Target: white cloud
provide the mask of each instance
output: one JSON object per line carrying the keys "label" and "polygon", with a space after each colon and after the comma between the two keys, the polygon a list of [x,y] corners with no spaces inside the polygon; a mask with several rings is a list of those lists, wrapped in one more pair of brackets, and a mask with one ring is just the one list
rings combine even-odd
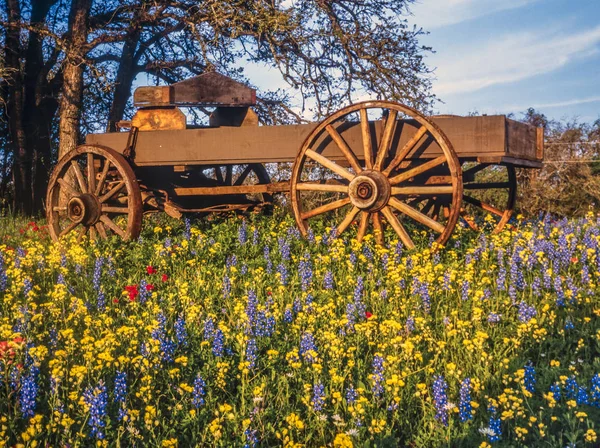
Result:
{"label": "white cloud", "polygon": [[600,26],[571,34],[560,33],[555,30],[543,30],[535,32],[526,32],[501,36],[497,36],[482,45],[465,48],[454,48],[451,52],[439,53],[434,59],[438,67],[435,73],[437,80],[434,84],[434,92],[443,99],[447,95],[474,91],[495,85],[515,82],[553,71],[565,66],[578,59],[584,59],[599,52],[600,43]]}
{"label": "white cloud", "polygon": [[414,16],[414,22],[425,29],[429,30],[470,20],[502,11],[519,8],[540,0],[419,0],[410,8]]}

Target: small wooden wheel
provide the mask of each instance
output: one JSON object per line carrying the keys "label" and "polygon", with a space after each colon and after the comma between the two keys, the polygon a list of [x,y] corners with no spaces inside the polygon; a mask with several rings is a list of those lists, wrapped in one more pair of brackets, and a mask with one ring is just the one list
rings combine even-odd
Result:
{"label": "small wooden wheel", "polygon": [[463,169],[463,184],[464,188],[463,201],[463,207],[461,211],[461,217],[472,230],[479,230],[483,222],[487,220],[494,226],[494,233],[501,231],[512,216],[516,199],[517,187],[516,174],[514,166],[510,165],[475,164],[469,167],[465,165]]}
{"label": "small wooden wheel", "polygon": [[[310,219],[326,213],[335,214],[341,212],[336,234],[341,234],[358,218],[356,237],[359,242],[363,240],[371,221],[378,244],[384,244],[382,221],[386,221],[406,247],[413,248],[415,238],[433,231],[437,234],[437,242],[442,245],[449,239],[459,216],[462,197],[462,178],[460,164],[449,140],[433,122],[414,109],[396,103],[384,101],[368,101],[349,106],[328,117],[311,132],[302,145],[292,169],[291,196],[295,219],[302,234],[307,235]],[[422,211],[424,200],[442,198],[448,203],[448,213],[435,216]]]}
{"label": "small wooden wheel", "polygon": [[47,219],[51,237],[55,241],[73,231],[77,231],[78,241],[88,232],[91,239],[95,239],[98,235],[105,240],[112,232],[125,240],[138,238],[141,229],[142,215],[142,207],[140,189],[133,170],[123,156],[112,149],[100,146],[82,145],[65,155],[57,164],[50,179],[47,196]]}

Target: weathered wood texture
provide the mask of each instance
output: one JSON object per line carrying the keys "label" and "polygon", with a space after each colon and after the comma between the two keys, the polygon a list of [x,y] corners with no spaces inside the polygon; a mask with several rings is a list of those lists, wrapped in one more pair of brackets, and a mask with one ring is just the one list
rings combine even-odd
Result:
{"label": "weathered wood texture", "polygon": [[210,72],[167,86],[148,87],[146,86],[137,88],[134,93],[134,107],[147,107],[165,105],[194,106],[205,105],[232,106],[251,106],[256,104],[256,91],[225,76],[215,72]]}
{"label": "weathered wood texture", "polygon": [[[135,163],[140,166],[290,162],[294,161],[302,143],[317,124],[304,125],[231,127],[196,129],[181,131],[150,131],[138,134]],[[508,119],[504,116],[482,116],[478,117],[433,117],[433,121],[440,127],[450,140],[459,158],[471,158],[480,162],[505,163],[528,167],[540,166],[538,135],[536,128]],[[335,128],[359,159],[365,156],[360,122],[348,122]],[[387,157],[394,157],[396,149],[405,147],[421,127],[412,120],[399,122],[392,140],[392,150]],[[122,152],[125,147],[128,133],[88,134],[87,143],[103,145]],[[408,159],[425,158],[436,158],[442,155],[442,149],[427,135],[409,152]],[[321,139],[313,150],[321,153],[331,160],[343,162],[345,158],[332,138],[327,135]],[[382,126],[381,121],[371,122],[373,146],[382,139]]]}
{"label": "weathered wood texture", "polygon": [[186,130],[186,118],[184,114],[179,108],[171,106],[166,107],[156,107],[138,110],[133,117],[131,121],[131,126],[137,127],[139,131],[168,130]]}

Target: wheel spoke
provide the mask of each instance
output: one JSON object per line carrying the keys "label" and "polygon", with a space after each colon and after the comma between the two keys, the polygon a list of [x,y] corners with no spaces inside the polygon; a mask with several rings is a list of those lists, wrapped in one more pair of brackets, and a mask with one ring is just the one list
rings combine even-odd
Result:
{"label": "wheel spoke", "polygon": [[436,158],[414,168],[410,169],[395,176],[390,179],[391,185],[395,185],[425,172],[438,166],[446,162],[446,157],[443,155]]}
{"label": "wheel spoke", "polygon": [[367,169],[372,169],[373,165],[372,143],[370,127],[367,110],[363,108],[360,111],[360,116],[361,128],[364,151],[365,165]]}
{"label": "wheel spoke", "polygon": [[101,238],[106,239],[107,239],[106,229],[105,228],[102,222],[97,222],[95,225],[96,229],[101,237]]}
{"label": "wheel spoke", "polygon": [[71,165],[75,173],[79,186],[81,190],[84,194],[88,192],[83,174],[79,165],[77,161],[75,160],[71,160]]}
{"label": "wheel spoke", "polygon": [[226,169],[225,185],[230,185],[232,184],[233,170],[233,166],[231,165],[227,165],[225,169]]}
{"label": "wheel spoke", "polygon": [[406,157],[420,140],[427,131],[427,127],[422,126],[416,133],[405,145],[395,156],[393,160],[383,172],[384,175],[388,176]]}
{"label": "wheel spoke", "polygon": [[337,229],[337,234],[338,236],[342,234],[351,223],[360,211],[359,207],[354,206],[351,211],[347,214],[343,221],[340,224]]}
{"label": "wheel spoke", "polygon": [[489,204],[474,198],[467,195],[463,195],[463,200],[468,203],[475,206],[494,214],[500,217],[504,217],[504,212]]}
{"label": "wheel spoke", "polygon": [[451,186],[440,186],[437,185],[433,186],[426,186],[392,187],[391,190],[391,195],[427,195],[448,194],[452,194],[455,189]]}
{"label": "wheel spoke", "polygon": [[240,175],[236,180],[234,184],[234,186],[238,186],[242,185],[245,180],[248,176],[252,170],[252,169],[251,165],[247,165],[246,167]]}
{"label": "wheel spoke", "polygon": [[339,175],[347,180],[351,181],[354,177],[354,175],[339,165],[326,158],[309,148],[307,149],[305,154],[310,158],[315,161]]}
{"label": "wheel spoke", "polygon": [[372,214],[372,218],[376,242],[378,245],[383,246],[384,242],[383,235],[383,227],[382,225],[380,216],[378,212],[376,212]]}
{"label": "wheel spoke", "polygon": [[101,204],[105,202],[111,198],[117,193],[125,186],[125,182],[123,181],[119,181],[115,186],[104,195],[99,198],[99,201]]}
{"label": "wheel spoke", "polygon": [[126,233],[118,226],[106,215],[100,215],[100,220],[110,229],[115,233],[122,237],[124,240],[126,237]]}
{"label": "wheel spoke", "polygon": [[350,203],[350,198],[345,198],[340,200],[334,201],[304,213],[302,213],[302,219],[305,220],[324,213],[335,210],[344,206]]}
{"label": "wheel spoke", "polygon": [[71,222],[67,227],[60,232],[59,237],[62,237],[70,232],[74,229],[76,228],[79,223],[77,222]]}
{"label": "wheel spoke", "polygon": [[357,158],[346,142],[332,125],[327,125],[326,128],[327,131],[343,154],[350,164],[350,166],[354,169],[356,174],[361,173],[362,169]]}
{"label": "wheel spoke", "polygon": [[468,215],[464,209],[462,209],[460,215],[462,218],[472,230],[476,231],[480,230],[479,229],[477,225],[474,221],[472,217]]}
{"label": "wheel spoke", "polygon": [[88,192],[92,193],[93,192],[95,191],[95,172],[94,161],[93,152],[92,154],[91,152],[87,154],[87,165],[88,187]]}
{"label": "wheel spoke", "polygon": [[395,109],[391,109],[386,121],[385,127],[381,141],[378,150],[376,160],[374,167],[375,170],[381,170],[382,165],[389,151],[392,141],[396,125],[396,118],[398,113]]}
{"label": "wheel spoke", "polygon": [[296,189],[302,191],[316,191],[331,192],[348,193],[348,187],[344,185],[323,184],[313,183],[299,183],[296,185]]}
{"label": "wheel spoke", "polygon": [[126,214],[130,211],[128,207],[110,206],[103,204],[102,204],[101,208],[103,213],[115,213]]}
{"label": "wheel spoke", "polygon": [[398,235],[403,244],[409,249],[413,249],[415,246],[412,240],[404,227],[397,218],[389,206],[385,206],[381,211],[389,223]]}
{"label": "wheel spoke", "polygon": [[99,196],[104,186],[104,183],[109,171],[111,162],[107,159],[106,158],[105,162],[101,175],[95,190],[95,196]]}
{"label": "wheel spoke", "polygon": [[82,225],[80,230],[77,236],[76,242],[77,240],[78,244],[82,239],[84,235],[85,235],[87,231],[87,227],[84,225]]}
{"label": "wheel spoke", "polygon": [[96,231],[94,226],[90,226],[89,228],[90,238],[92,240],[96,240],[97,238]]}
{"label": "wheel spoke", "polygon": [[443,233],[445,226],[430,218],[426,215],[411,207],[392,197],[389,201],[390,205],[399,211],[410,217],[416,221],[431,228],[439,233]]}
{"label": "wheel spoke", "polygon": [[53,209],[53,211],[58,212],[66,212],[67,208],[66,206],[54,206]]}
{"label": "wheel spoke", "polygon": [[220,166],[216,166],[214,167],[215,173],[215,177],[217,181],[221,184],[225,183],[222,175],[221,167]]}
{"label": "wheel spoke", "polygon": [[66,190],[66,192],[72,196],[79,196],[80,194],[74,187],[63,178],[57,180],[62,189]]}
{"label": "wheel spoke", "polygon": [[369,213],[364,211],[361,214],[361,220],[358,229],[357,237],[357,241],[360,243],[363,239],[366,233],[368,226],[369,217]]}

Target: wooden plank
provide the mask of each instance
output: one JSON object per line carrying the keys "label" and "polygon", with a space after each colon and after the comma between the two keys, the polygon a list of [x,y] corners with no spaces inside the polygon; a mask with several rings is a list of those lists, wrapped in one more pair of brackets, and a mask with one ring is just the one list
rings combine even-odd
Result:
{"label": "wooden plank", "polygon": [[174,191],[177,196],[212,196],[221,195],[244,194],[267,193],[286,192],[290,191],[290,186],[289,182],[282,182],[278,183],[253,185],[230,186],[214,187],[203,187],[181,188],[175,188]]}
{"label": "wooden plank", "polygon": [[536,158],[539,160],[543,160],[544,155],[545,131],[543,127],[538,127],[537,130],[536,154]]}
{"label": "wooden plank", "polygon": [[[256,126],[194,129],[171,131],[148,131],[138,134],[135,163],[139,166],[188,165],[293,162],[302,143],[317,124],[277,126]],[[511,145],[523,145],[535,149],[537,136],[535,131],[522,133],[521,137],[513,139],[515,143],[507,144],[507,122],[505,116],[484,116],[480,117],[455,117],[433,118],[446,134],[453,145],[459,157],[476,159],[482,162],[486,160],[499,160],[507,157],[507,147],[513,152],[520,152]],[[344,124],[345,128],[337,129],[349,148],[356,154],[359,160],[364,160],[363,133],[359,122]],[[394,156],[397,148],[404,148],[421,126],[413,120],[398,122],[394,139],[395,145],[389,156]],[[127,133],[89,134],[86,143],[103,145],[122,152],[127,142]],[[340,165],[348,162],[331,137],[326,133],[312,149]],[[423,137],[424,143],[413,148],[407,156],[407,160],[419,158],[432,159],[443,154],[440,147],[430,138]],[[382,130],[381,122],[374,122],[372,138],[380,141]],[[533,160],[527,157],[522,159],[513,157],[514,160]],[[531,155],[531,149],[520,150]]]}
{"label": "wooden plank", "polygon": [[183,112],[178,107],[152,107],[154,108],[139,109],[134,115],[131,122],[131,126],[137,127],[139,131],[153,131],[158,130],[162,131],[169,130],[186,130],[186,118]]}
{"label": "wooden plank", "polygon": [[537,161],[542,160],[537,155],[538,137],[537,128],[532,126],[509,119],[506,119],[506,130],[507,134],[506,143],[506,156],[518,159]]}

